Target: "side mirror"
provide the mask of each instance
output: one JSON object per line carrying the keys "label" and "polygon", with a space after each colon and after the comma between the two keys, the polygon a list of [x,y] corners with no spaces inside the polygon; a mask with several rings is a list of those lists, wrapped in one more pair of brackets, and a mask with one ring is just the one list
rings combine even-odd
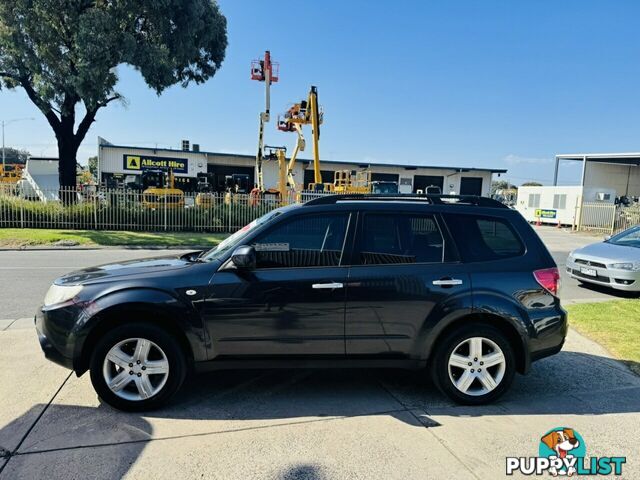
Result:
{"label": "side mirror", "polygon": [[254,247],[249,245],[245,245],[237,248],[232,254],[230,259],[232,264],[239,269],[254,269],[256,266],[256,253]]}
{"label": "side mirror", "polygon": [[604,236],[604,241],[607,241],[611,239],[611,235],[608,235]]}

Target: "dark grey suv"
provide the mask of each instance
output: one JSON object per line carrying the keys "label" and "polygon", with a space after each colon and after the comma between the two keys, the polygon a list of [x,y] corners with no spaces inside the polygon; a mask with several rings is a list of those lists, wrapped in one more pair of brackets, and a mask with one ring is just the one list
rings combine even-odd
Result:
{"label": "dark grey suv", "polygon": [[392,367],[428,370],[439,389],[459,403],[479,404],[496,400],[509,386],[516,372],[525,374],[533,361],[560,351],[567,331],[566,315],[558,299],[559,276],[555,263],[542,242],[520,214],[488,198],[435,195],[412,196],[328,196],[272,211],[208,251],[101,266],[75,272],[56,280],[36,317],[36,327],[45,356],[82,374],[88,370],[99,397],[120,409],[139,410],[157,407],[169,399],[180,387],[188,370],[289,367]]}

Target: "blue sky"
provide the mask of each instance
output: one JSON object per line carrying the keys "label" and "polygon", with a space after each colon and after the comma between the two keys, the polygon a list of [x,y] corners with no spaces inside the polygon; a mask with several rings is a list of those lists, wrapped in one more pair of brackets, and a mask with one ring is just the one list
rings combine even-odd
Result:
{"label": "blue sky", "polygon": [[[317,85],[326,116],[320,146],[322,159],[505,168],[510,170],[505,177],[518,184],[530,179],[550,183],[553,173],[553,157],[555,153],[640,151],[640,37],[637,33],[640,1],[539,0],[471,1],[308,1],[220,0],[221,9],[228,18],[229,46],[222,70],[205,85],[169,89],[158,98],[132,69],[121,66],[118,90],[126,96],[128,105],[112,105],[100,113],[79,153],[81,163],[96,153],[98,134],[117,144],[178,148],[183,138],[199,143],[204,150],[254,154],[257,141],[258,114],[264,107],[262,84],[248,80],[250,61],[269,49],[280,64],[281,81],[272,88],[272,112],[277,113],[306,96],[310,85]],[[45,121],[21,91],[0,93],[0,119],[35,116],[36,120],[7,126],[7,144],[28,149],[33,155],[56,155],[55,140]],[[267,128],[267,143],[294,146],[295,135],[277,132],[274,120]],[[568,165],[561,169],[561,180],[575,184],[580,168]]]}

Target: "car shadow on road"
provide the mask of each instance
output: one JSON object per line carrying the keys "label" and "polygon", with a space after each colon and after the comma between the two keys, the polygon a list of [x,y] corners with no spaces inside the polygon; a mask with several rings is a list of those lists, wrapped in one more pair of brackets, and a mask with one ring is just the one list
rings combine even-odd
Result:
{"label": "car shadow on road", "polygon": [[[51,442],[59,435],[64,435],[65,429],[33,433],[42,420],[38,416],[44,411],[43,417],[58,419],[67,425],[76,424],[81,430],[92,430],[92,425],[76,423],[78,419],[99,417],[105,407],[89,407],[73,405],[43,404],[36,404],[28,411],[0,429],[0,473],[0,480],[15,480],[45,478],[52,480],[73,478],[110,479],[122,478],[130,469],[146,446],[146,441],[128,441],[122,436],[115,442],[94,444],[90,451],[87,444],[75,444],[68,448],[62,438],[59,444]],[[142,418],[136,418],[136,428],[141,434],[150,438],[153,431],[151,424]],[[121,447],[123,440],[127,445]],[[31,427],[25,431],[26,425]]]}
{"label": "car shadow on road", "polygon": [[[257,371],[222,371],[199,376],[192,379],[169,407],[149,413],[148,417],[224,419],[273,419],[319,417],[341,417],[357,415],[390,414],[404,419],[408,418],[395,413],[404,410],[419,410],[427,413],[436,412],[454,415],[533,415],[544,414],[591,415],[640,412],[640,377],[620,362],[605,357],[573,351],[563,351],[556,355],[535,363],[527,376],[516,375],[513,386],[500,401],[492,405],[473,407],[461,407],[446,399],[428,379],[425,371],[380,370],[279,370]],[[626,364],[640,370],[640,364],[630,361]],[[558,397],[571,398],[566,402],[557,402]]]}

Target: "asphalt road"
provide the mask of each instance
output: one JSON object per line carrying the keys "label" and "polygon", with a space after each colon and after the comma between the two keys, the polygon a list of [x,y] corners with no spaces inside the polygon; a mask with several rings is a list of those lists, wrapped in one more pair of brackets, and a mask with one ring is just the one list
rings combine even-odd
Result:
{"label": "asphalt road", "polygon": [[110,263],[138,258],[171,254],[179,255],[182,251],[174,250],[107,249],[77,250],[59,250],[52,250],[0,251],[0,276],[2,283],[0,319],[14,319],[24,317],[33,317],[51,283],[58,277],[73,270],[101,264]]}
{"label": "asphalt road", "polygon": [[[578,430],[587,445],[587,456],[627,456],[622,478],[640,478],[637,433],[640,429],[640,379],[598,345],[572,331],[561,354],[536,362],[528,376],[517,375],[512,389],[496,404],[483,407],[462,407],[451,404],[428,383],[421,372],[361,370],[351,371],[271,371],[217,372],[192,379],[169,407],[146,414],[126,414],[99,403],[87,375],[79,378],[43,359],[30,318],[53,278],[77,267],[163,253],[155,251],[98,250],[94,251],[50,251],[0,252],[2,279],[0,327],[0,403],[0,480],[29,479],[112,479],[237,478],[250,479],[413,478],[492,479],[504,477],[506,456],[528,457],[537,455],[541,436],[553,427],[564,426]],[[574,246],[592,240],[553,230],[538,230],[559,260]],[[566,302],[607,298],[605,294],[564,282],[563,295]]]}

